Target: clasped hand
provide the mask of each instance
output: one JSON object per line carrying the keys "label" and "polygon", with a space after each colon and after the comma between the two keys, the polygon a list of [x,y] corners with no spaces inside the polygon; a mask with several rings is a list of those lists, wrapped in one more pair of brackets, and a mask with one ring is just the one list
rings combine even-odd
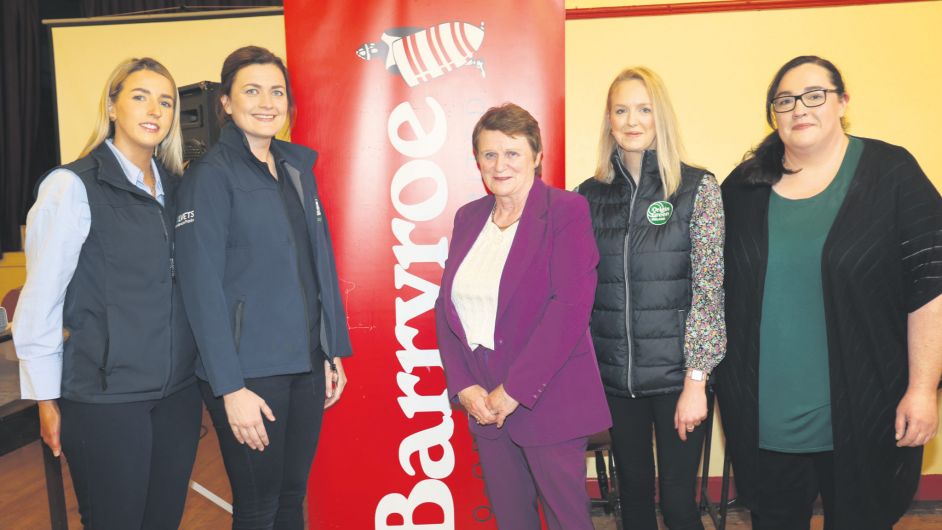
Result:
{"label": "clasped hand", "polygon": [[489,393],[479,385],[473,385],[461,391],[458,395],[460,403],[475,420],[480,425],[496,424],[501,429],[507,417],[515,411],[519,403],[506,392],[502,384]]}

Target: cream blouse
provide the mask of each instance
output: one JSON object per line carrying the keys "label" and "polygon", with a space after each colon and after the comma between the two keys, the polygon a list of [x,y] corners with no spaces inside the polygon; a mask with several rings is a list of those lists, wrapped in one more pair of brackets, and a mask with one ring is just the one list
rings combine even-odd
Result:
{"label": "cream blouse", "polygon": [[452,290],[452,300],[466,335],[469,346],[473,351],[479,344],[493,351],[496,316],[501,276],[519,224],[518,221],[503,231],[489,219],[456,272]]}

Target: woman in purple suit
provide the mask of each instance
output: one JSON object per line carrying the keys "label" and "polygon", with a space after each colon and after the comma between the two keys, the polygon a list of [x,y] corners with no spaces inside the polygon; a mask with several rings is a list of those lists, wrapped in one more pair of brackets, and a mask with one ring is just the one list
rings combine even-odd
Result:
{"label": "woman in purple suit", "polygon": [[468,412],[471,429],[477,444],[491,505],[500,529],[525,530],[541,528],[536,499],[540,499],[550,529],[592,530],[585,482],[587,437],[612,425],[588,328],[595,287],[598,258],[587,203],[580,195],[546,186],[539,178],[542,152],[539,124],[526,110],[509,103],[488,110],[477,123],[472,136],[473,149],[484,183],[491,193],[458,209],[436,311],[438,340],[448,383],[449,397],[459,400]]}

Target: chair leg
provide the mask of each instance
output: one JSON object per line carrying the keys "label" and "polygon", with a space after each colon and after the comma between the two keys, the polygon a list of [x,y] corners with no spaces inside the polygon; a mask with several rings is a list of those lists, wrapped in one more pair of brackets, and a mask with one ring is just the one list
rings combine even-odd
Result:
{"label": "chair leg", "polygon": [[732,502],[728,500],[729,494],[730,479],[731,463],[729,446],[727,444],[724,456],[722,483],[721,490],[719,524],[717,525],[717,530],[725,530],[728,506]]}
{"label": "chair leg", "polygon": [[[595,450],[595,464],[599,490],[601,499],[607,500],[609,496],[609,480],[606,469],[604,453],[602,450]],[[605,514],[610,514],[612,510],[610,503],[606,503],[603,508]]]}
{"label": "chair leg", "polygon": [[617,530],[623,530],[622,517],[622,511],[620,501],[620,488],[618,476],[615,463],[615,457],[613,451],[609,448],[609,457],[608,462],[610,482],[611,486],[609,496],[609,503],[612,508],[612,513],[615,519]]}
{"label": "chair leg", "polygon": [[711,504],[708,492],[709,474],[709,468],[712,445],[712,438],[714,411],[714,395],[712,391],[707,389],[707,402],[708,414],[705,420],[706,423],[704,437],[704,442],[702,456],[702,467],[700,487],[700,501],[699,505],[702,512],[709,512]]}
{"label": "chair leg", "polygon": [[62,476],[62,466],[60,458],[55,457],[50,449],[45,443],[41,443],[43,450],[43,455],[47,494],[50,516],[50,521],[52,530],[68,530],[68,521],[65,501],[64,488]]}

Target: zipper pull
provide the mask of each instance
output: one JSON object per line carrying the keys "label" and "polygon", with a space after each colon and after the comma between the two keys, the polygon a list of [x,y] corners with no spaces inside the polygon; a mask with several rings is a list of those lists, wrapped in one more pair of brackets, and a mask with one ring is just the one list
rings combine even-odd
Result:
{"label": "zipper pull", "polygon": [[316,210],[316,216],[318,221],[321,221],[322,214],[321,211],[318,198],[314,196],[314,203]]}
{"label": "zipper pull", "polygon": [[99,371],[100,383],[102,391],[107,391],[108,386],[107,379],[107,375],[106,371],[104,367],[99,367]]}
{"label": "zipper pull", "polygon": [[170,273],[171,279],[175,279],[175,261],[173,257],[171,257],[170,260]]}

